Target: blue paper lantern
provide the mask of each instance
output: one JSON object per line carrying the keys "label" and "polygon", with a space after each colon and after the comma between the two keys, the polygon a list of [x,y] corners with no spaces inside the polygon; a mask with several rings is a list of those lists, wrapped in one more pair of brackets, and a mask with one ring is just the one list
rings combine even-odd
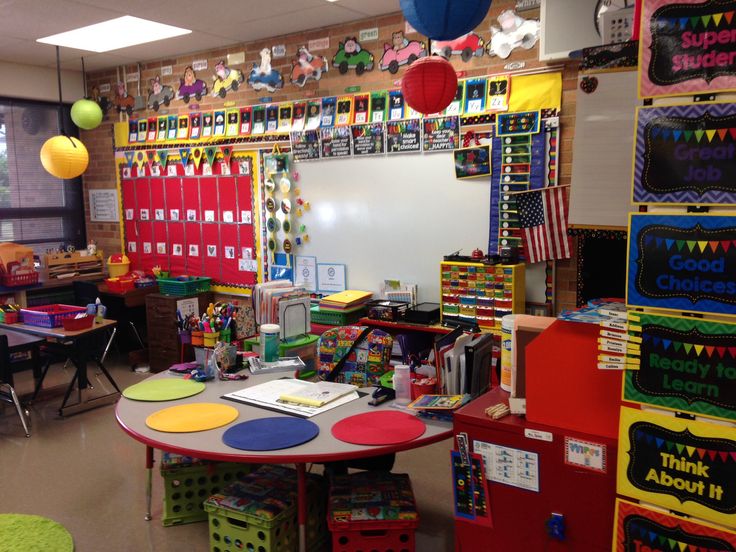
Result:
{"label": "blue paper lantern", "polygon": [[487,14],[491,4],[491,0],[400,0],[400,5],[405,18],[418,32],[432,39],[439,40],[451,40],[459,37],[475,29],[483,20]]}

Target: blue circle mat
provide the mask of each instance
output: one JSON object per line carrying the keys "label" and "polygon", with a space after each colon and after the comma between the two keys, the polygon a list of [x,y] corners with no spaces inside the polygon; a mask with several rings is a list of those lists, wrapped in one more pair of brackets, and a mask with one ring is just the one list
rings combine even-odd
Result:
{"label": "blue circle mat", "polygon": [[310,441],[319,434],[319,427],[311,421],[299,418],[289,417],[270,417],[239,423],[225,431],[222,438],[224,443],[229,446],[240,450],[261,451],[278,450],[293,447]]}

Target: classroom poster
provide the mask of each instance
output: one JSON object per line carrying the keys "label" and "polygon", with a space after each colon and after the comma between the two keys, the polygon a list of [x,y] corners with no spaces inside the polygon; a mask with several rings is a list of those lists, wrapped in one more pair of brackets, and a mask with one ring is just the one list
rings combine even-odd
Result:
{"label": "classroom poster", "polygon": [[459,117],[455,116],[447,117],[425,118],[422,122],[422,148],[424,152],[449,151],[454,150],[460,144],[459,135]]}
{"label": "classroom poster", "polygon": [[643,98],[661,96],[690,95],[736,89],[736,20],[734,16],[736,0],[643,0],[640,40],[639,95]]}
{"label": "classroom poster", "polygon": [[322,158],[332,158],[351,157],[352,133],[351,127],[335,127],[335,128],[320,129],[321,137],[321,154]]}
{"label": "classroom poster", "polygon": [[722,322],[710,322],[690,317],[679,317],[640,312],[636,325],[641,328],[639,350],[639,369],[625,371],[623,391],[623,400],[651,405],[677,411],[728,420],[736,420],[736,325]]}
{"label": "classroom poster", "polygon": [[613,552],[675,551],[696,552],[736,552],[736,533],[691,519],[685,518],[621,499],[616,499]]}
{"label": "classroom poster", "polygon": [[387,154],[421,152],[421,121],[418,119],[411,119],[402,121],[386,123],[386,128]]}
{"label": "classroom poster", "polygon": [[736,272],[736,223],[735,217],[712,215],[675,215],[631,214],[629,226],[628,267],[626,305],[702,313],[711,313],[736,316],[736,282],[733,277]]}
{"label": "classroom poster", "polygon": [[617,493],[623,495],[730,527],[736,526],[736,428],[706,423],[623,407],[620,416],[617,483]]}
{"label": "classroom poster", "polygon": [[319,131],[315,130],[309,130],[307,131],[290,133],[292,152],[295,161],[315,160],[320,158],[320,150]]}
{"label": "classroom poster", "polygon": [[383,154],[385,151],[385,128],[383,123],[373,123],[365,125],[355,125],[351,126],[352,136],[353,155],[358,156],[363,156]]}
{"label": "classroom poster", "polygon": [[639,108],[637,112],[636,153],[634,161],[634,203],[705,204],[736,204],[736,103],[699,103],[697,104]]}

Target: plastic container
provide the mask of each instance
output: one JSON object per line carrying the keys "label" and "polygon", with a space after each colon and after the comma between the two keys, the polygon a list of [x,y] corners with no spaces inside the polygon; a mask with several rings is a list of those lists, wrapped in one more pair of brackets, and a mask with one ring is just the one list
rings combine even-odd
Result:
{"label": "plastic container", "polygon": [[201,330],[193,330],[191,333],[191,344],[194,346],[203,346],[204,342],[204,332]]}
{"label": "plastic container", "polygon": [[21,309],[20,314],[23,323],[33,326],[49,328],[61,327],[63,318],[73,318],[78,314],[86,312],[87,308],[60,304],[50,304],[52,305],[38,306]]}
{"label": "plastic container", "polygon": [[18,274],[4,274],[0,275],[0,283],[6,287],[15,287],[33,285],[38,284],[39,278],[39,272],[30,272],[32,273]]}
{"label": "plastic container", "polygon": [[513,387],[511,385],[512,373],[513,351],[512,342],[515,319],[516,315],[505,315],[501,321],[501,363],[500,386],[504,391],[511,392]]}
{"label": "plastic container", "polygon": [[220,332],[219,331],[215,332],[205,332],[203,335],[204,347],[214,347],[219,340]]}
{"label": "plastic container", "polygon": [[85,329],[91,328],[95,319],[95,317],[88,315],[83,316],[85,317],[77,318],[68,318],[62,319],[62,325],[64,330],[71,331],[77,331]]}
{"label": "plastic container", "polygon": [[191,277],[193,278],[178,280],[179,279],[159,278],[157,279],[160,294],[179,296],[191,295],[204,292],[209,291],[211,283],[211,278],[203,277]]}
{"label": "plastic container", "polygon": [[108,271],[110,278],[120,277],[128,273],[130,266],[130,261],[126,256],[122,256],[122,262],[113,262],[109,256],[107,263],[108,267]]}
{"label": "plastic container", "polygon": [[190,344],[191,342],[191,332],[188,330],[181,330],[177,333],[179,334],[179,339],[181,344]]}
{"label": "plastic container", "polygon": [[436,390],[436,381],[432,383],[426,384],[420,384],[416,382],[421,381],[417,379],[411,379],[411,399],[414,400],[418,398],[423,395],[434,394]]}
{"label": "plastic container", "polygon": [[338,326],[350,325],[356,323],[360,318],[364,316],[366,311],[365,306],[362,306],[340,312],[321,310],[318,305],[310,308],[311,321],[318,324]]}
{"label": "plastic container", "polygon": [[131,278],[109,278],[104,281],[108,285],[108,290],[113,293],[121,293],[121,294],[134,289],[135,287],[135,281]]}
{"label": "plastic container", "polygon": [[260,354],[262,362],[274,362],[278,360],[279,356],[279,340],[280,326],[276,324],[262,324],[260,327]]}
{"label": "plastic container", "polygon": [[410,383],[411,374],[410,365],[395,365],[394,370],[393,383],[396,396],[396,404],[405,405],[411,402],[411,381]]}
{"label": "plastic container", "polygon": [[231,339],[231,330],[229,327],[220,331],[220,341],[227,343],[230,343]]}

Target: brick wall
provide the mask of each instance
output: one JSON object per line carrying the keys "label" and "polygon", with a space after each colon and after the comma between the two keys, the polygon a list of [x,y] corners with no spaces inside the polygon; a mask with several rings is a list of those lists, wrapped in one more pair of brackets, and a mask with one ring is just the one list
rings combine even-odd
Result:
{"label": "brick wall", "polygon": [[[283,74],[286,82],[284,88],[273,93],[264,90],[254,91],[244,82],[237,92],[229,91],[225,100],[208,96],[198,103],[202,111],[223,107],[224,102],[245,105],[258,104],[260,97],[271,96],[274,102],[343,94],[346,87],[357,85],[365,92],[395,88],[395,82],[403,76],[404,67],[394,76],[377,68],[357,78],[353,70],[342,76],[333,66],[318,82],[311,80],[301,89],[288,82],[292,61],[299,46],[306,45],[307,41],[330,36],[330,49],[312,51],[312,55],[322,55],[330,61],[337,49],[338,43],[348,36],[358,36],[360,29],[379,27],[379,40],[362,43],[363,48],[374,54],[376,66],[382,54],[384,42],[391,43],[391,33],[405,28],[401,13],[389,15],[297,34],[276,37],[266,40],[236,44],[231,47],[191,54],[172,59],[162,59],[142,64],[141,79],[141,92],[145,97],[151,79],[158,75],[162,66],[173,65],[173,75],[162,78],[162,83],[170,85],[176,91],[185,67],[194,60],[208,59],[208,69],[198,73],[197,77],[211,85],[215,64],[229,53],[245,52],[245,64],[233,67],[244,72],[246,78],[253,63],[260,61],[259,52],[262,48],[280,44],[286,44],[286,57],[272,60],[272,66]],[[112,109],[106,121],[98,129],[81,133],[90,153],[90,167],[84,176],[85,198],[87,203],[87,188],[115,188],[112,124],[119,116]],[[572,165],[572,144],[575,116],[577,64],[569,63],[563,67],[563,92],[561,122],[560,165],[560,183],[569,185]],[[524,61],[527,69],[545,66],[538,59],[538,46],[530,50],[516,49],[507,60],[485,56],[464,63],[455,55],[451,61],[457,70],[466,72],[467,77],[504,72],[503,66],[510,61]],[[557,309],[574,306],[576,285],[575,264],[573,260],[557,262]],[[107,252],[120,250],[120,238],[118,225],[108,223],[89,223],[88,205],[85,205],[88,237],[95,240]],[[476,31],[487,41],[490,37],[490,27],[500,12],[514,6],[513,0],[500,0],[493,3],[489,15]],[[115,69],[91,73],[88,78],[88,88],[105,84],[114,85],[117,80]],[[189,112],[189,107],[181,101],[174,100],[167,110],[171,114]],[[538,12],[532,11],[521,14],[528,18],[538,18]],[[137,72],[137,66],[127,66],[127,74]],[[144,117],[155,113],[137,112],[134,117]],[[136,83],[130,83],[130,93],[135,95]],[[416,35],[406,35],[411,39],[424,39]]]}

